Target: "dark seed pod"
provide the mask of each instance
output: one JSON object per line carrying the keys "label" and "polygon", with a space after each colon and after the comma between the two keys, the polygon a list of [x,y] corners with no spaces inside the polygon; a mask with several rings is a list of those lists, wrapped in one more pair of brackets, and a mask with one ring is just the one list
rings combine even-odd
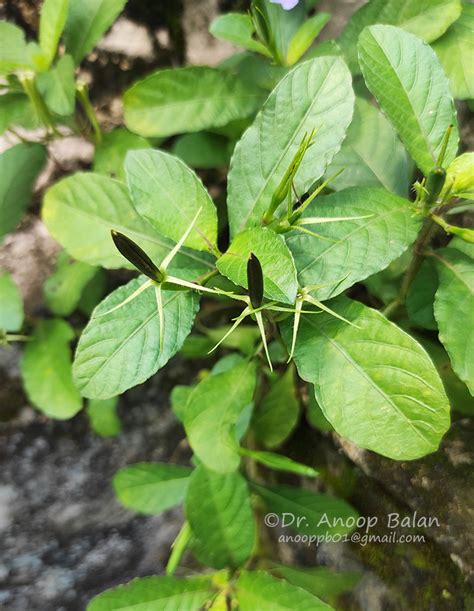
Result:
{"label": "dark seed pod", "polygon": [[262,269],[260,262],[256,256],[252,253],[251,253],[247,263],[247,278],[250,301],[253,308],[256,309],[260,307],[262,303],[263,297],[264,285]]}
{"label": "dark seed pod", "polygon": [[164,276],[146,253],[133,241],[122,233],[112,230],[111,234],[115,245],[121,254],[137,268],[142,273],[157,282],[163,282]]}
{"label": "dark seed pod", "polygon": [[436,167],[430,171],[427,177],[425,187],[427,192],[425,200],[426,204],[434,204],[437,200],[440,193],[444,185],[446,177],[446,172],[444,168],[440,167]]}

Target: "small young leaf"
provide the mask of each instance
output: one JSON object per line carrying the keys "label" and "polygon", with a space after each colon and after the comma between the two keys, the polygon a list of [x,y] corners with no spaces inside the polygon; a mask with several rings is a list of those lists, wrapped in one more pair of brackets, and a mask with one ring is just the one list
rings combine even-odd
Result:
{"label": "small young leaf", "polygon": [[287,54],[286,63],[291,66],[297,62],[306,52],[322,30],[329,21],[332,16],[328,13],[320,12],[309,18],[303,23],[294,35],[290,42]]}
{"label": "small young leaf", "polygon": [[25,35],[22,29],[11,23],[4,21],[0,21],[0,74],[7,74],[19,69],[31,69],[26,49]]}
{"label": "small young leaf", "polygon": [[64,55],[51,70],[38,75],[37,82],[39,91],[43,96],[45,103],[52,112],[62,116],[68,116],[73,114],[75,106],[75,84],[74,63],[70,55]]}
{"label": "small young leaf", "polygon": [[24,317],[23,304],[22,298],[16,285],[12,277],[6,272],[0,272],[0,331],[13,332],[19,331],[22,326]]}
{"label": "small young leaf", "polygon": [[139,463],[124,468],[117,472],[113,479],[114,490],[121,503],[126,507],[144,514],[157,515],[183,502],[188,488],[189,478],[192,472],[191,468],[171,464],[151,463]]}
{"label": "small young leaf", "polygon": [[218,17],[212,22],[209,30],[212,35],[221,40],[227,41],[235,45],[267,56],[271,56],[271,54],[264,45],[253,37],[254,29],[251,17],[249,15],[237,13],[227,13]]}
{"label": "small young leaf", "polygon": [[44,0],[41,8],[41,12],[39,28],[39,43],[42,50],[48,63],[48,67],[52,62],[56,54],[59,41],[65,25],[69,6],[69,0]]}
{"label": "small young leaf", "polygon": [[193,473],[191,477],[185,503],[185,512],[195,538],[192,547],[199,560],[215,568],[239,567],[249,558],[255,542],[256,530],[250,502],[250,496],[246,481],[239,473],[220,474],[207,469],[201,465]]}
{"label": "small young leaf", "polygon": [[457,157],[448,167],[446,180],[444,185],[445,190],[449,189],[453,195],[468,193],[474,193],[474,152],[467,152]]}
{"label": "small young leaf", "polygon": [[377,99],[382,109],[393,123],[408,151],[421,171],[427,175],[435,165],[442,147],[445,134],[450,125],[454,126],[449,141],[444,162],[445,167],[455,158],[458,146],[459,136],[456,124],[456,113],[453,100],[449,89],[449,83],[433,50],[426,44],[411,34],[393,26],[375,25],[365,29],[360,36],[358,46],[360,64],[367,86]]}
{"label": "small young leaf", "polygon": [[95,150],[94,157],[93,171],[105,175],[122,180],[126,178],[125,173],[124,164],[127,153],[132,150],[146,149],[151,147],[150,143],[144,138],[130,132],[125,128],[120,127],[112,130],[104,135],[101,143],[99,143]]}
{"label": "small young leaf", "polygon": [[39,409],[48,416],[57,419],[63,420],[72,418],[82,407],[81,395],[75,386],[72,378],[70,341],[74,338],[74,332],[71,326],[63,320],[47,320],[40,323],[35,330],[33,341],[27,343],[21,363],[22,376],[25,389],[30,400]]}
{"label": "small young leaf", "polygon": [[117,436],[121,430],[121,422],[117,414],[117,406],[118,398],[116,397],[104,400],[90,400],[87,405],[87,413],[91,427],[95,433],[104,438]]}

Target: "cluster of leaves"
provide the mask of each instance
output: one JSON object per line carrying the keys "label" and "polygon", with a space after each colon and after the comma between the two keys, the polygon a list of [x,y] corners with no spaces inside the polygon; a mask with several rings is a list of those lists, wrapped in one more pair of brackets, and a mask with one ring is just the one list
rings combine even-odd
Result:
{"label": "cluster of leaves", "polygon": [[[122,469],[113,480],[120,502],[136,511],[153,515],[184,503],[185,520],[170,557],[166,576],[141,579],[98,596],[89,606],[96,611],[147,604],[156,608],[226,608],[235,601],[240,609],[327,608],[332,595],[353,584],[353,576],[329,576],[270,564],[260,521],[264,512],[305,516],[306,521],[296,527],[301,535],[350,532],[358,514],[344,501],[293,486],[268,486],[260,466],[313,478],[317,472],[276,452],[300,420],[300,388],[308,390],[307,420],[321,430],[333,430],[362,447],[396,460],[413,460],[436,450],[450,423],[450,409],[472,415],[474,386],[474,341],[465,324],[474,307],[473,231],[448,221],[471,206],[474,190],[474,153],[458,155],[459,137],[453,96],[470,100],[471,6],[457,1],[371,1],[354,14],[339,40],[310,46],[329,18],[322,13],[307,17],[310,3],[301,2],[290,12],[263,0],[255,0],[250,14],[225,14],[211,25],[214,35],[247,49],[216,68],[196,67],[161,70],[136,83],[124,95],[125,125],[96,140],[93,172],[76,173],[54,184],[46,193],[41,215],[50,233],[66,251],[44,289],[51,313],[66,317],[79,309],[91,313],[71,363],[70,344],[76,334],[68,322],[58,319],[40,322],[24,354],[22,366],[26,389],[33,403],[52,417],[72,418],[88,397],[92,422],[107,435],[118,430],[114,409],[118,395],[150,378],[177,353],[202,357],[218,346],[229,351],[191,387],[177,386],[172,393],[172,409],[182,423],[193,454],[193,467],[148,462]],[[35,177],[45,161],[41,144],[19,144],[0,157],[8,182],[1,194],[0,227],[11,230],[19,220],[18,199],[26,206]],[[0,318],[6,341],[17,339],[23,325],[21,303],[8,276],[0,277],[0,289],[8,304]],[[224,167],[230,163],[226,208],[214,202],[194,169]],[[137,268],[142,273],[108,295],[91,311],[104,292],[101,269]],[[172,576],[188,547],[199,561],[219,572],[186,579]],[[72,2],[64,46],[77,62],[97,39],[84,43],[67,33],[80,23]],[[207,303],[200,312],[200,295],[212,299],[220,312],[239,312],[223,326],[205,327]],[[101,33],[116,15],[106,1],[102,4]],[[317,525],[325,514],[340,518],[335,530]],[[230,244],[223,253],[219,239],[228,221]],[[155,149],[156,138],[170,138],[171,152]],[[408,197],[416,166],[415,198]],[[8,65],[15,74],[25,67]],[[25,101],[35,104],[27,88]]]}

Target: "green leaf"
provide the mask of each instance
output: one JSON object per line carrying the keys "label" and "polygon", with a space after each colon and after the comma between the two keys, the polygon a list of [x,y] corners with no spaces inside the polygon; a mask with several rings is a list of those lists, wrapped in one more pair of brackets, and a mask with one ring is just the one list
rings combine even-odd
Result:
{"label": "green leaf", "polygon": [[91,427],[95,433],[104,438],[113,437],[117,436],[121,431],[121,421],[117,414],[117,409],[118,397],[114,397],[104,400],[90,400],[87,405],[87,413]]}
{"label": "green leaf", "polygon": [[64,36],[66,47],[66,52],[72,55],[77,66],[84,57],[89,54],[97,43],[112,24],[123,9],[127,0],[70,0],[69,10],[65,27]]}
{"label": "green leaf", "polygon": [[78,305],[78,309],[89,318],[91,315],[94,308],[95,308],[105,295],[107,288],[107,278],[105,270],[97,268],[95,274],[83,289]]}
{"label": "green leaf", "polygon": [[27,96],[21,93],[5,93],[0,96],[0,134],[2,134],[11,127],[19,126],[28,129],[34,129],[39,127],[39,121],[35,110]]}
{"label": "green leaf", "polygon": [[286,63],[291,66],[297,62],[306,52],[322,30],[329,21],[332,16],[328,13],[320,12],[305,20],[305,21],[296,32],[290,42],[287,54]]}
{"label": "green leaf", "polygon": [[252,551],[256,536],[256,530],[250,502],[250,496],[246,481],[239,473],[220,474],[205,468],[201,465],[192,473],[185,502],[185,513],[196,541],[193,544],[193,551],[201,562],[216,568],[223,568],[227,566],[239,567],[248,559]]}
{"label": "green leaf", "polygon": [[192,66],[183,68],[160,70],[133,85],[124,95],[124,103],[125,123],[130,130],[146,137],[163,137],[185,132],[191,132],[226,125],[231,121],[249,116],[260,106],[264,95],[261,89],[232,74],[213,68]]}
{"label": "green leaf", "polygon": [[29,203],[35,181],[46,161],[46,153],[44,147],[38,144],[19,143],[0,154],[0,239],[16,227]]}
{"label": "green leaf", "polygon": [[199,611],[207,601],[213,597],[212,585],[210,579],[206,577],[188,578],[184,579],[170,576],[162,576],[158,577],[147,577],[136,579],[128,583],[108,590],[94,598],[87,606],[87,611],[143,611],[147,610],[152,611]]}
{"label": "green leaf", "polygon": [[114,129],[103,136],[102,142],[97,145],[94,155],[93,171],[105,175],[125,181],[125,175],[124,164],[127,153],[131,150],[146,149],[151,147],[150,143],[144,138],[130,132],[125,128],[121,127]]}
{"label": "green leaf", "polygon": [[236,584],[237,596],[240,611],[286,611],[316,611],[320,610],[326,611],[332,608],[308,592],[294,585],[276,578],[263,571],[250,572],[242,571]]}
{"label": "green leaf", "polygon": [[454,97],[460,99],[474,99],[474,62],[472,61],[473,51],[474,8],[472,4],[463,1],[461,15],[458,20],[454,22],[443,36],[434,43],[433,47],[438,56],[446,74],[450,80],[451,90]]}
{"label": "green leaf", "polygon": [[433,262],[429,260],[425,260],[411,285],[406,301],[406,307],[409,318],[412,323],[422,328],[430,330],[437,330],[437,325],[434,316],[433,304],[438,285],[438,276]]}
{"label": "green leaf", "polygon": [[354,186],[381,186],[394,193],[406,197],[408,192],[408,162],[406,152],[391,124],[380,111],[367,101],[357,96],[355,106],[354,117],[341,148],[326,172],[325,178],[332,176],[342,169],[345,170],[330,183],[331,189],[340,190]]}
{"label": "green leaf", "polygon": [[336,295],[352,285],[385,268],[405,251],[416,239],[420,226],[420,220],[410,202],[379,188],[355,187],[326,196],[319,197],[308,206],[302,218],[367,217],[351,220],[303,225],[323,238],[294,231],[287,234],[286,242],[293,255],[298,273],[298,279],[301,286],[325,285],[313,292],[317,298],[323,300]]}
{"label": "green leaf", "polygon": [[0,21],[0,74],[7,74],[19,69],[31,69],[26,49],[25,35],[22,29],[11,23],[4,21]]}
{"label": "green leaf", "polygon": [[113,479],[114,490],[121,503],[126,507],[145,514],[157,515],[183,502],[188,488],[189,478],[192,472],[191,468],[171,464],[157,463],[139,463],[124,468],[117,472]]}
{"label": "green leaf", "polygon": [[294,375],[294,367],[289,367],[283,375],[273,382],[269,391],[263,398],[254,413],[252,423],[252,428],[258,440],[267,448],[273,448],[279,446],[291,433],[297,424],[299,416],[299,405],[295,394]]}
{"label": "green leaf", "polygon": [[[78,173],[60,181],[48,190],[45,196],[42,215],[50,233],[68,252],[74,258],[83,262],[112,269],[122,267],[134,267],[121,256],[114,245],[109,231],[114,229],[126,234],[143,248],[152,259],[159,263],[173,247],[173,242],[158,234],[134,209],[126,188],[122,183],[102,175],[90,173]],[[208,265],[206,258],[201,255],[182,250],[175,260],[176,264],[183,268],[187,266],[196,270],[206,269]]]}
{"label": "green leaf", "polygon": [[215,207],[206,189],[196,174],[177,158],[162,151],[131,151],[124,162],[127,181],[136,211],[162,234],[178,242],[201,208],[201,211],[192,231],[185,241],[185,245],[197,250],[209,250],[215,247],[217,236],[217,215]]}
{"label": "green leaf", "polygon": [[69,6],[69,0],[44,0],[41,8],[41,12],[39,28],[39,43],[47,61],[49,67],[55,57],[59,41],[65,25]]}
{"label": "green leaf", "polygon": [[299,29],[305,21],[307,10],[302,1],[290,11],[283,10],[281,6],[264,0],[254,0],[254,4],[261,14],[265,16],[270,33],[271,43],[278,62],[275,63],[284,64],[287,57],[290,44]]}
{"label": "green leaf", "polygon": [[20,330],[23,324],[24,317],[23,304],[22,298],[17,286],[11,275],[6,272],[0,272],[0,331],[15,332]]}
{"label": "green leaf", "polygon": [[257,485],[251,486],[264,500],[268,510],[286,518],[279,521],[282,527],[291,529],[304,535],[315,536],[322,534],[345,534],[351,532],[355,527],[358,514],[349,504],[338,498],[292,486],[282,486],[264,487]]}
{"label": "green leaf", "polygon": [[209,30],[212,35],[221,40],[227,41],[237,46],[271,57],[270,53],[264,45],[253,37],[254,29],[251,17],[249,15],[237,13],[227,13],[216,18],[211,24]]}
{"label": "green leaf", "polygon": [[235,427],[240,415],[252,401],[256,380],[256,368],[254,363],[246,361],[221,373],[207,377],[194,387],[188,398],[183,415],[183,421],[191,448],[202,462],[209,468],[222,473],[233,471],[239,467],[240,461],[239,449],[236,440]]}
{"label": "green leaf", "polygon": [[449,125],[454,125],[448,145],[443,165],[447,166],[455,158],[459,139],[456,123],[456,113],[453,100],[449,89],[449,83],[433,50],[425,43],[411,34],[393,26],[376,25],[365,29],[358,40],[359,60],[366,84],[378,101],[381,107],[396,128],[406,148],[421,171],[426,175],[435,165],[441,149],[444,136]]}
{"label": "green leaf", "polygon": [[225,138],[216,134],[200,132],[180,136],[173,145],[172,150],[173,155],[177,156],[189,166],[194,168],[205,169],[219,168],[228,165],[230,158],[230,152],[229,141]]}
{"label": "green leaf", "polygon": [[51,276],[46,280],[43,287],[46,304],[51,311],[58,316],[68,316],[75,310],[79,303],[83,291],[87,285],[97,272],[97,268],[84,263],[71,260],[65,253],[61,253],[58,259],[55,270]]}
{"label": "green leaf", "polygon": [[72,378],[70,341],[74,338],[74,331],[70,325],[62,320],[47,320],[39,323],[35,330],[33,341],[27,343],[21,363],[21,370],[24,387],[31,402],[41,411],[50,417],[61,420],[71,419],[82,407],[82,402],[79,392],[75,386]]}
{"label": "green leaf", "polygon": [[357,60],[357,41],[362,30],[367,26],[375,24],[387,24],[397,26],[428,42],[432,42],[439,38],[459,16],[461,8],[459,0],[371,0],[354,13],[345,28],[339,40],[341,46],[352,70],[358,71]]}
{"label": "green leaf", "polygon": [[271,300],[280,301],[286,303],[293,304],[296,298],[297,288],[296,270],[293,258],[283,238],[270,229],[256,227],[238,234],[230,245],[227,252],[217,260],[217,266],[218,270],[236,284],[248,289],[247,274],[247,263],[251,252],[259,259],[262,268],[264,283],[264,296]]}
{"label": "green leaf", "polygon": [[317,130],[314,143],[308,150],[296,175],[296,188],[300,196],[324,173],[325,169],[339,149],[352,116],[354,95],[352,91],[350,74],[342,59],[331,57],[322,57],[304,63],[296,67],[283,78],[271,94],[252,125],[246,132],[236,147],[232,158],[229,176],[228,211],[231,234],[235,235],[245,227],[258,224],[270,204],[272,197],[299,147],[304,136],[313,130]]}
{"label": "green leaf", "polygon": [[191,329],[198,306],[198,297],[191,291],[163,291],[164,323],[163,347],[160,352],[160,326],[155,291],[153,287],[149,287],[129,302],[109,314],[109,311],[122,303],[139,289],[145,281],[145,277],[141,276],[112,292],[95,310],[79,341],[74,362],[74,374],[77,385],[83,395],[89,398],[105,399],[119,394],[132,387],[145,381],[160,369],[180,348]]}
{"label": "green leaf", "polygon": [[[359,303],[340,297],[329,304],[333,310],[357,326],[351,326],[327,314],[302,316],[295,353],[295,360],[300,376],[315,385],[316,398],[325,416],[339,434],[360,446],[396,460],[413,460],[436,450],[449,425],[449,404],[437,372],[425,351],[414,339],[385,318],[382,314]],[[283,337],[288,346],[291,342],[292,326],[290,321],[282,324]]]}
{"label": "green leaf", "polygon": [[311,467],[295,461],[283,455],[271,452],[242,449],[241,451],[244,456],[248,456],[255,461],[260,463],[272,469],[285,472],[294,473],[302,476],[311,477],[316,477],[319,473]]}
{"label": "green leaf", "polygon": [[51,70],[38,75],[37,82],[39,91],[43,96],[45,102],[50,110],[55,113],[62,116],[73,115],[75,107],[75,71],[73,59],[70,55],[64,55]]}
{"label": "green leaf", "polygon": [[317,429],[325,432],[334,430],[333,426],[329,423],[317,401],[314,395],[314,389],[312,385],[310,385],[309,390],[308,403],[306,413],[306,417],[308,421],[311,426]]}
{"label": "green leaf", "polygon": [[459,195],[470,192],[474,192],[474,152],[466,152],[455,159],[448,167],[447,172],[444,191],[449,189],[452,195]]}
{"label": "green leaf", "polygon": [[461,380],[465,382],[470,391],[474,396],[474,336],[466,326],[466,322],[472,319],[472,313],[474,309],[474,265],[472,259],[466,255],[454,249],[448,248],[436,251],[434,255],[437,266],[439,281],[439,287],[435,295],[434,311],[439,330],[439,337],[450,357],[454,370]]}

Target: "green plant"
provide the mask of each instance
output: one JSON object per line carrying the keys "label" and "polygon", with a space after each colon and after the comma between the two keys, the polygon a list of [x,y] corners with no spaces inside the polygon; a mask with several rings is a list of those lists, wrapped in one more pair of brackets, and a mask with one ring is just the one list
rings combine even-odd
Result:
{"label": "green plant", "polygon": [[[179,351],[199,358],[223,349],[227,352],[192,386],[177,386],[172,393],[172,409],[183,426],[193,454],[193,466],[144,463],[123,468],[114,478],[115,491],[126,508],[152,515],[184,503],[185,520],[170,555],[166,576],[142,578],[98,596],[89,605],[91,611],[110,610],[148,604],[150,608],[326,609],[333,594],[354,583],[350,575],[326,589],[304,571],[275,565],[262,522],[265,511],[306,517],[295,529],[303,536],[350,533],[358,514],[343,500],[295,486],[273,485],[265,468],[314,478],[318,473],[276,451],[294,430],[305,403],[308,421],[394,460],[413,460],[436,450],[450,423],[450,408],[472,415],[474,384],[473,336],[464,327],[474,308],[473,230],[448,220],[472,205],[474,153],[458,155],[459,139],[456,112],[451,92],[464,97],[458,61],[465,61],[468,45],[461,31],[471,8],[458,2],[403,2],[370,2],[354,15],[339,42],[309,47],[328,18],[321,13],[306,20],[308,6],[302,2],[291,11],[257,0],[249,15],[224,15],[213,24],[210,31],[251,51],[216,68],[193,67],[159,71],[132,86],[124,95],[125,122],[130,132],[114,131],[99,144],[93,173],[76,173],[48,189],[41,214],[50,232],[76,261],[62,261],[47,294],[52,311],[67,316],[79,303],[82,290],[98,271],[92,266],[137,269],[141,274],[109,294],[93,311],[76,347],[73,372],[56,370],[55,394],[62,388],[69,417],[81,407],[81,395],[91,400],[90,411],[112,414],[117,396],[151,377]],[[230,163],[226,209],[216,206],[199,177],[179,157],[152,148],[148,138],[166,138],[189,131],[171,144],[173,151],[208,167]],[[63,320],[41,322],[24,357],[24,368],[41,357],[67,363],[72,330]],[[173,576],[188,547],[202,564],[217,570],[198,577]],[[448,67],[449,82],[433,49],[422,40],[431,41],[442,62],[454,36],[464,51]],[[25,374],[25,385],[35,403],[44,409],[36,381]],[[61,282],[61,265],[75,266],[74,282]],[[8,333],[21,330],[21,315],[7,316]],[[319,521],[324,514],[339,518],[339,525],[331,528]],[[267,86],[272,91],[254,118]],[[3,279],[0,289],[11,293],[10,280]],[[343,54],[354,73],[357,96]],[[221,244],[228,223],[230,245]],[[115,432],[114,421],[107,420],[104,430]],[[220,313],[209,327],[208,311]],[[372,93],[384,114],[369,102]],[[64,289],[57,299],[56,284]]]}

